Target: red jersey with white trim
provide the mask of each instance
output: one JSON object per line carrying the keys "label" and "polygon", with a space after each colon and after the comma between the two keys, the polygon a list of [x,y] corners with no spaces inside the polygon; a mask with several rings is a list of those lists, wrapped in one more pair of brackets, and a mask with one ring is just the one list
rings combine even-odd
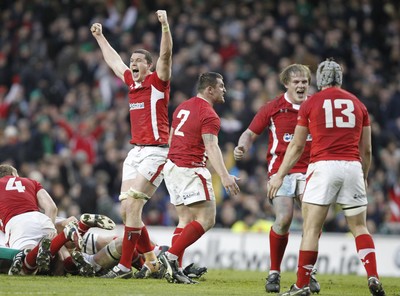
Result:
{"label": "red jersey with white trim", "polygon": [[315,94],[303,103],[299,111],[298,125],[308,127],[313,139],[312,143],[310,161],[314,162],[322,160],[339,160],[360,161],[359,146],[360,139],[363,127],[370,126],[370,121],[367,109],[363,103],[354,95],[338,87],[330,87]]}
{"label": "red jersey with white trim", "polygon": [[180,104],[173,113],[172,126],[174,130],[169,151],[168,158],[178,166],[181,167],[205,167],[207,159],[205,148],[202,137],[203,134],[209,134],[218,135],[220,128],[220,119],[219,117],[211,105],[204,99],[198,97],[194,97]]}
{"label": "red jersey with white trim", "polygon": [[[266,157],[268,165],[268,175],[269,177],[277,172],[282,162],[288,145],[292,139],[297,121],[298,112],[300,105],[292,103],[286,96],[286,94],[281,94],[261,107],[253,119],[248,128],[249,129],[256,134],[259,135],[268,127],[268,149]],[[289,173],[306,173],[309,162],[309,156],[311,144],[311,137],[309,136],[303,153],[298,161]]]}
{"label": "red jersey with white trim", "polygon": [[129,106],[131,129],[131,144],[157,145],[168,144],[169,135],[168,107],[170,88],[170,81],[162,81],[158,76],[156,72],[154,72],[145,77],[144,81],[140,83],[136,83],[133,79],[131,70],[126,70],[124,73],[125,84],[129,87]]}
{"label": "red jersey with white trim", "polygon": [[5,176],[0,179],[0,218],[3,223],[3,227],[5,227],[9,220],[15,216],[21,214],[35,211],[39,211],[38,203],[37,198],[37,192],[43,188],[41,184],[34,180],[26,178],[11,176]]}

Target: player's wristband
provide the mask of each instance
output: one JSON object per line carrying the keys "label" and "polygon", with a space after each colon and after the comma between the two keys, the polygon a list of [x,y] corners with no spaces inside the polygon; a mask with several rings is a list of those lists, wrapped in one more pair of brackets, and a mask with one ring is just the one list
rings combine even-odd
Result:
{"label": "player's wristband", "polygon": [[169,26],[170,25],[163,25],[162,28],[162,32],[169,32],[170,31]]}

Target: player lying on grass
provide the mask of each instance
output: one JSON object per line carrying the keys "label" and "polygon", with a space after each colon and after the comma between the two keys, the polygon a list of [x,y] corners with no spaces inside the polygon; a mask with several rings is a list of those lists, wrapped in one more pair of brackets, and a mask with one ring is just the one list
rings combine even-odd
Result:
{"label": "player lying on grass", "polygon": [[[30,251],[24,248],[23,252],[20,250],[6,247],[4,233],[1,232],[0,237],[0,251],[0,273],[6,273],[10,270],[10,274],[29,274],[33,273],[57,275],[65,275],[66,273],[77,274],[79,273],[77,266],[80,262],[75,262],[66,246],[70,249],[76,247],[74,242],[66,241],[57,252],[58,245],[62,244],[62,234],[67,232],[63,229],[70,228],[74,234],[78,233],[78,240],[81,244],[82,250],[96,250],[96,247],[102,246],[107,238],[100,237],[92,232],[88,232],[89,228],[96,227],[110,230],[115,227],[115,223],[109,218],[103,215],[91,214],[83,214],[78,221],[74,216],[67,219],[57,219],[55,226],[58,233],[58,240],[49,244],[49,238],[43,238],[40,243],[43,249],[38,248],[38,255],[35,256],[36,252],[35,247]],[[40,270],[34,271],[25,270],[27,265],[31,266],[34,265],[33,258]],[[40,267],[37,263],[37,261],[41,261]],[[97,244],[96,240],[100,241]],[[49,260],[48,255],[51,255]]]}
{"label": "player lying on grass", "polygon": [[[57,219],[56,226],[58,232],[61,232],[64,226],[73,221],[78,222],[78,229],[83,239],[83,245],[81,251],[73,250],[74,245],[66,242],[66,246],[71,250],[71,254],[65,247],[61,249],[57,257],[53,259],[53,264],[47,274],[57,275],[61,276],[67,274],[90,276],[101,275],[109,269],[113,267],[121,255],[122,240],[112,235],[101,235],[92,231],[88,231],[91,227],[96,227],[109,230],[113,229],[115,225],[113,221],[104,215],[88,214],[83,214],[79,222],[74,216],[67,219]],[[4,233],[0,231],[0,273],[8,273],[13,261],[14,256],[21,250],[5,247]],[[132,265],[138,270],[133,277],[138,278],[159,278],[163,275],[159,273],[152,274],[147,268],[144,268],[144,256],[135,249]],[[208,271],[206,267],[198,267],[192,263],[183,270],[184,274],[191,278],[199,278]],[[158,246],[154,245],[154,250],[157,256],[169,248],[166,246]]]}
{"label": "player lying on grass", "polygon": [[[77,262],[81,275],[86,276],[95,276],[93,275],[101,276],[107,273],[109,269],[113,267],[120,260],[122,249],[122,237],[112,239],[102,248],[97,253],[83,252],[75,250],[72,252],[72,256],[75,262]],[[152,271],[147,265],[141,249],[135,249],[132,261],[132,265],[137,271],[132,277],[137,279],[150,278],[163,278],[164,274],[164,268],[160,271]],[[183,273],[190,278],[199,278],[208,271],[206,267],[199,267],[191,263],[183,269]],[[159,257],[170,248],[167,246],[160,246],[153,244],[153,249],[156,256]]]}

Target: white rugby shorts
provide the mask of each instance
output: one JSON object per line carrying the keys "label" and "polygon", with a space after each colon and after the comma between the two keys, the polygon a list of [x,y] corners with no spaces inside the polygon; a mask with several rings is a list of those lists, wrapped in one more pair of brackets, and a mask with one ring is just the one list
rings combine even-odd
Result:
{"label": "white rugby shorts", "polygon": [[215,200],[215,194],[212,185],[211,174],[206,167],[198,167],[194,168],[180,167],[176,165],[170,160],[168,160],[164,167],[164,178],[166,186],[170,195],[170,200],[172,204],[177,205],[182,205],[180,204],[189,205],[200,201]]}
{"label": "white rugby shorts", "polygon": [[277,192],[276,196],[283,196],[295,198],[293,197],[299,197],[304,191],[306,179],[306,175],[302,173],[292,173],[294,174],[289,174],[284,177],[282,185]]}
{"label": "white rugby shorts", "polygon": [[367,204],[367,199],[363,173],[361,163],[357,161],[350,161],[331,160],[327,161],[318,161],[309,165],[306,176],[306,184],[302,202],[304,202],[321,205],[328,205],[334,203],[347,206],[361,206]]}
{"label": "white rugby shorts", "polygon": [[50,218],[46,215],[40,212],[36,211],[22,214],[15,216],[9,220],[5,228],[6,244],[9,247],[15,249],[23,249],[29,245],[37,245],[42,238],[44,236],[57,233],[54,225]]}
{"label": "white rugby shorts", "polygon": [[139,173],[157,187],[160,185],[163,179],[162,167],[166,160],[168,153],[169,149],[165,147],[149,146],[137,146],[135,145],[129,152],[123,164],[122,181],[136,178],[137,174]]}

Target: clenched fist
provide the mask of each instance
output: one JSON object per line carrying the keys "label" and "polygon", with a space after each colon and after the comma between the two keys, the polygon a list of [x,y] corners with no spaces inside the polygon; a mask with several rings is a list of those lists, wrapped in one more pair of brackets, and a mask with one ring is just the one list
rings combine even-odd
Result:
{"label": "clenched fist", "polygon": [[91,31],[93,35],[94,36],[98,36],[102,35],[102,25],[99,23],[94,23],[91,27]]}
{"label": "clenched fist", "polygon": [[156,14],[160,23],[163,25],[168,25],[168,23],[167,14],[165,10],[157,10]]}

